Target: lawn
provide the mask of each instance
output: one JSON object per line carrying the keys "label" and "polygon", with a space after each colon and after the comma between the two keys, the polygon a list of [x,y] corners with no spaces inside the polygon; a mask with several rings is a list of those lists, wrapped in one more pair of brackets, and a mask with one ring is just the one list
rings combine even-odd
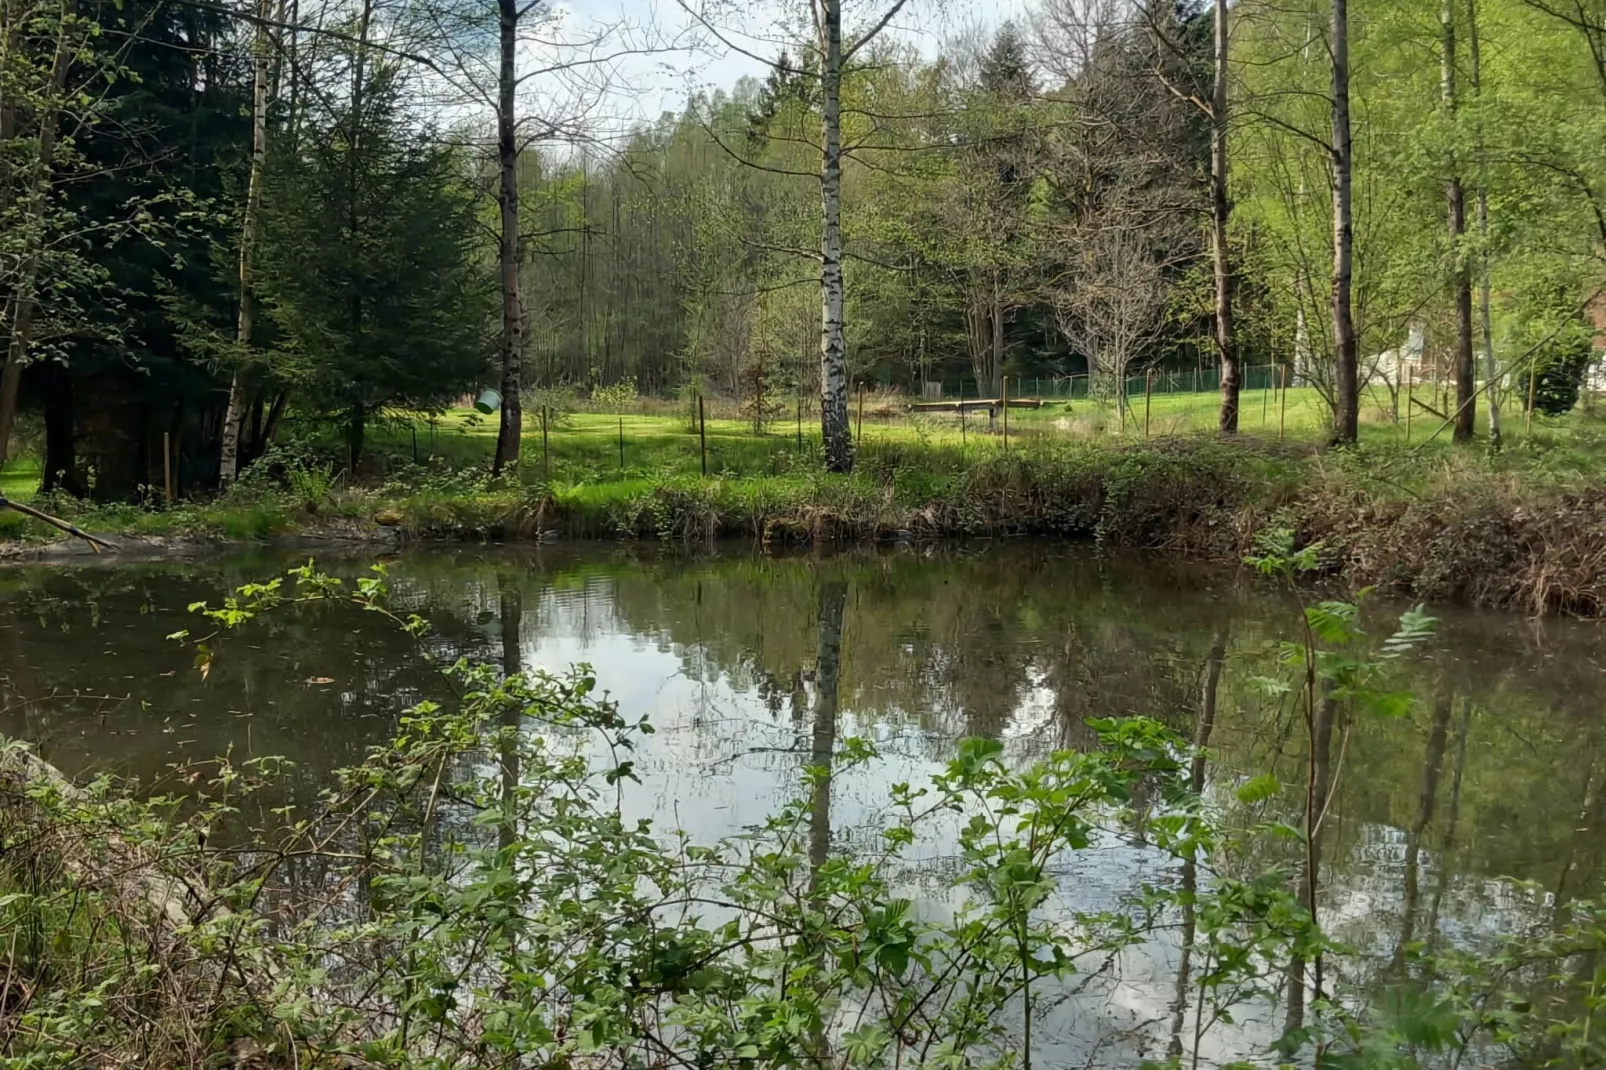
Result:
{"label": "lawn", "polygon": [[[572,412],[554,417],[543,436],[539,411],[526,413],[522,467],[525,479],[567,483],[607,483],[702,475],[717,476],[762,477],[806,470],[820,462],[818,415],[806,412],[800,425],[795,414],[766,423],[764,435],[756,435],[750,419],[709,417],[701,438],[685,414]],[[1045,400],[1042,409],[1009,409],[1009,446],[1024,447],[1057,442],[1138,443],[1148,437],[1209,436],[1217,424],[1219,394],[1199,392],[1135,397],[1124,424],[1113,403],[1093,399]],[[1002,419],[988,420],[986,413],[902,413],[896,403],[882,398],[850,413],[862,458],[872,462],[884,454],[942,453],[951,459],[979,461],[1005,447]],[[1536,416],[1530,429],[1519,408],[1509,406],[1502,415],[1510,465],[1526,465],[1537,449],[1564,466],[1593,472],[1606,462],[1606,408],[1587,403],[1563,417]],[[372,435],[374,451],[400,463],[410,462],[415,439],[421,462],[437,455],[459,465],[488,461],[494,449],[496,422],[467,410],[453,410],[433,422],[394,423]],[[1240,434],[1247,438],[1313,446],[1327,441],[1332,415],[1315,388],[1246,391],[1241,399]],[[1394,420],[1388,391],[1377,387],[1363,394],[1361,442],[1413,465],[1447,455],[1452,445],[1443,418],[1417,405],[1410,420]],[[1447,413],[1445,397],[1424,390],[1418,402]],[[1486,412],[1481,407],[1476,420],[1480,440],[1486,433]]]}
{"label": "lawn", "polygon": [[[649,399],[627,413],[575,411],[554,415],[543,434],[540,407],[527,409],[520,478],[582,496],[638,494],[651,485],[674,479],[810,477],[822,468],[818,416],[811,412],[768,421],[762,435],[728,403],[713,403],[701,436],[687,414]],[[1057,443],[1138,444],[1146,438],[1212,437],[1220,398],[1214,391],[1134,397],[1124,422],[1112,402],[1096,399],[1045,399],[1042,409],[1009,409],[1009,448],[1027,449]],[[901,400],[882,395],[851,411],[861,465],[909,473],[921,467],[949,472],[987,459],[1006,447],[1002,418],[989,422],[986,413],[904,413]],[[414,487],[432,466],[443,473],[438,491],[451,494],[448,469],[486,468],[494,452],[497,420],[460,408],[431,419],[402,413],[371,428],[359,483],[377,487],[394,478]],[[1506,409],[1506,451],[1494,459],[1474,450],[1484,468],[1531,470],[1539,453],[1548,471],[1595,477],[1606,463],[1606,409],[1586,402],[1564,417],[1537,416],[1529,429],[1518,407]],[[1411,420],[1394,421],[1388,392],[1380,388],[1367,391],[1362,408],[1361,445],[1387,455],[1391,479],[1406,482],[1453,454],[1442,418],[1417,407]],[[1327,440],[1332,417],[1314,388],[1247,391],[1243,394],[1239,434],[1249,439],[1311,447]],[[37,490],[41,467],[36,457],[20,457],[0,473],[0,493],[25,501]],[[317,444],[337,470],[344,451],[339,428],[326,427],[294,436]],[[1419,401],[1446,412],[1445,398],[1424,391]],[[1453,450],[1459,465],[1472,460],[1467,451]],[[1480,409],[1477,433],[1485,435],[1486,413]]]}
{"label": "lawn", "polygon": [[25,502],[34,497],[39,487],[42,476],[42,464],[37,456],[23,455],[13,459],[0,470],[0,494],[9,499]]}

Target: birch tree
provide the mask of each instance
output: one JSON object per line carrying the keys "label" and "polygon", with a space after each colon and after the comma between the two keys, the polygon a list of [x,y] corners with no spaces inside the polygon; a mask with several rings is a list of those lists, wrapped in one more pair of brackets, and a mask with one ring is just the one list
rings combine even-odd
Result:
{"label": "birch tree", "polygon": [[1354,231],[1352,210],[1353,148],[1351,131],[1348,0],[1332,0],[1330,49],[1331,65],[1331,111],[1332,129],[1330,186],[1332,201],[1333,261],[1331,284],[1331,317],[1335,363],[1333,441],[1339,445],[1357,442],[1359,410],[1358,349],[1352,306]]}
{"label": "birch tree", "polygon": [[[254,323],[254,296],[252,290],[252,273],[265,168],[272,46],[269,25],[272,0],[256,0],[252,53],[252,140],[247,192],[240,229],[237,278],[238,288],[238,306],[235,339],[237,362],[243,360],[251,346]],[[238,362],[232,375],[222,430],[219,481],[224,488],[235,479],[238,468],[239,440],[245,405],[245,388]],[[366,35],[367,18],[362,21]]]}
{"label": "birch tree", "polygon": [[1209,113],[1211,129],[1211,155],[1210,159],[1212,238],[1211,245],[1214,288],[1215,338],[1221,372],[1218,429],[1223,434],[1235,433],[1238,428],[1241,387],[1240,363],[1236,352],[1232,316],[1232,280],[1227,243],[1230,212],[1228,181],[1228,90],[1229,68],[1229,15],[1226,0],[1215,0],[1213,16],[1213,72]]}
{"label": "birch tree", "polygon": [[[1455,336],[1451,371],[1456,385],[1453,437],[1456,442],[1469,442],[1474,434],[1476,397],[1472,333],[1471,280],[1464,247],[1465,225],[1465,195],[1455,159],[1455,137],[1452,131],[1449,170],[1446,182],[1447,215],[1452,294],[1455,311]],[[1441,0],[1441,92],[1445,115],[1453,123],[1457,108],[1456,73],[1456,20],[1454,0]]]}
{"label": "birch tree", "polygon": [[[807,0],[807,59],[787,73],[818,81],[820,116],[819,166],[821,323],[819,353],[820,415],[826,469],[840,474],[853,470],[854,450],[848,412],[849,381],[846,350],[844,252],[842,225],[842,187],[844,150],[842,132],[842,92],[844,77],[856,56],[882,36],[909,4],[909,0],[830,0]],[[726,48],[768,63],[774,62],[738,44],[723,27],[751,19],[758,6],[743,0],[712,0],[701,4],[680,0],[681,7]],[[786,16],[774,28],[784,40],[798,35]]]}
{"label": "birch tree", "polygon": [[[1488,433],[1491,447],[1498,450],[1501,442],[1501,431],[1498,364],[1494,355],[1491,304],[1488,193],[1486,176],[1480,175],[1476,204],[1479,239],[1479,308],[1484,369],[1487,386]],[[1469,45],[1469,77],[1474,98],[1481,102],[1482,92],[1481,56],[1478,29],[1477,0],[1467,0],[1468,41]],[[1481,130],[1478,136],[1478,163],[1481,171],[1485,163]]]}

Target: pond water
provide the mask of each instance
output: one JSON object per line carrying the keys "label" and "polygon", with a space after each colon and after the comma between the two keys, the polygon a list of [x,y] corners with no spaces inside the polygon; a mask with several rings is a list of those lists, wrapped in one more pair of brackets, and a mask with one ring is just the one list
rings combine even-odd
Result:
{"label": "pond water", "polygon": [[[1194,736],[1206,680],[1217,677],[1218,717],[1210,742],[1206,789],[1227,800],[1242,780],[1270,770],[1288,786],[1269,814],[1296,822],[1306,761],[1302,724],[1252,681],[1271,671],[1266,652],[1298,624],[1290,599],[1243,576],[1152,558],[1101,558],[1088,546],[1000,545],[771,558],[740,546],[694,555],[615,546],[411,550],[389,561],[397,601],[431,619],[438,651],[551,670],[587,661],[627,715],[648,714],[659,730],[638,764],[626,807],[707,841],[755,822],[799,789],[800,771],[827,742],[855,734],[876,739],[885,758],[832,782],[832,837],[868,836],[889,784],[935,772],[963,735],[997,737],[1015,757],[1096,743],[1088,718],[1145,714]],[[1334,933],[1360,950],[1358,985],[1413,939],[1473,943],[1554,910],[1560,901],[1606,893],[1606,678],[1597,625],[1442,610],[1439,636],[1410,676],[1418,699],[1408,717],[1358,724],[1344,749],[1324,845],[1322,916]],[[410,641],[376,615],[333,609],[278,613],[222,640],[205,675],[170,633],[199,626],[187,605],[280,573],[295,561],[276,555],[223,555],[179,562],[13,568],[0,573],[0,734],[26,739],[71,774],[108,770],[164,785],[174,764],[231,751],[237,756],[284,755],[297,763],[286,793],[306,798],[390,733],[402,708],[443,690]],[[1098,1043],[1127,1054],[1163,1054],[1174,994],[1175,941],[1160,940],[1120,962],[1097,995],[1047,1009],[1045,1062],[1081,1066]],[[1146,880],[1169,879],[1164,861],[1138,846],[1110,846],[1067,861],[1060,876],[1075,907],[1109,907]],[[839,636],[838,715],[818,724],[814,696],[833,636]],[[933,903],[950,893],[951,865],[938,844],[911,879]],[[1220,1060],[1274,1034],[1270,1009],[1261,1028],[1251,1021],[1205,1057]],[[352,557],[319,561],[336,574],[358,575],[372,562]],[[1392,610],[1376,606],[1375,631],[1386,634]]]}

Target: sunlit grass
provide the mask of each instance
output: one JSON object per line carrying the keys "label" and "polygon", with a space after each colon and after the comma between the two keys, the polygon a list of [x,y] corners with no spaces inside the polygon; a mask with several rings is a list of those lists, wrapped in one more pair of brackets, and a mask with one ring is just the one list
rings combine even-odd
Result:
{"label": "sunlit grass", "polygon": [[37,493],[42,477],[42,464],[36,456],[24,455],[10,460],[0,471],[0,494],[9,499],[25,502],[31,499]]}

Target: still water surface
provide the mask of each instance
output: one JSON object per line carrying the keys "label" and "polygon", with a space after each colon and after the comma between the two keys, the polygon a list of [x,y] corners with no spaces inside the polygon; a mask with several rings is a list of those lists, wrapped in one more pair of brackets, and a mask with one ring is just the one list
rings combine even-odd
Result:
{"label": "still water surface", "polygon": [[[1306,762],[1302,726],[1251,682],[1272,670],[1266,652],[1298,622],[1290,601],[1239,576],[1148,558],[1101,560],[1088,548],[1002,545],[979,549],[764,558],[743,547],[694,556],[615,547],[411,551],[389,562],[397,601],[431,619],[438,653],[555,670],[586,661],[628,716],[648,714],[659,730],[639,762],[627,808],[708,841],[757,821],[795,791],[822,729],[810,720],[823,635],[841,628],[840,712],[827,734],[877,739],[885,759],[833,781],[832,829],[839,843],[870,835],[889,784],[936,772],[963,735],[998,737],[1016,758],[1095,742],[1087,718],[1145,714],[1193,736],[1210,661],[1220,659],[1218,722],[1210,742],[1209,791],[1229,804],[1235,784],[1269,770],[1290,787],[1260,815],[1295,821]],[[1578,897],[1606,894],[1606,674],[1595,625],[1443,610],[1439,637],[1411,676],[1419,699],[1408,718],[1359,725],[1347,745],[1324,847],[1323,920],[1381,972],[1403,942],[1431,939],[1474,945]],[[306,799],[393,730],[399,710],[442,689],[411,643],[376,616],[341,609],[278,613],[222,640],[205,678],[170,633],[199,625],[186,606],[281,572],[293,561],[274,555],[220,556],[203,560],[75,568],[29,567],[0,572],[0,733],[29,740],[69,773],[109,770],[159,785],[173,763],[220,754],[289,756],[297,766],[288,794]],[[1094,1039],[1127,1055],[1164,1053],[1176,947],[1162,940],[1118,963],[1096,996],[1049,1009],[1047,1061],[1081,1066]],[[1143,882],[1173,878],[1151,851],[1113,843],[1064,863],[1060,878],[1076,908],[1111,907]],[[951,861],[937,844],[911,879],[934,904],[950,893]],[[1273,1034],[1272,1012],[1206,1052],[1207,1062],[1241,1053]],[[352,558],[319,562],[336,573],[356,576],[371,562]]]}

